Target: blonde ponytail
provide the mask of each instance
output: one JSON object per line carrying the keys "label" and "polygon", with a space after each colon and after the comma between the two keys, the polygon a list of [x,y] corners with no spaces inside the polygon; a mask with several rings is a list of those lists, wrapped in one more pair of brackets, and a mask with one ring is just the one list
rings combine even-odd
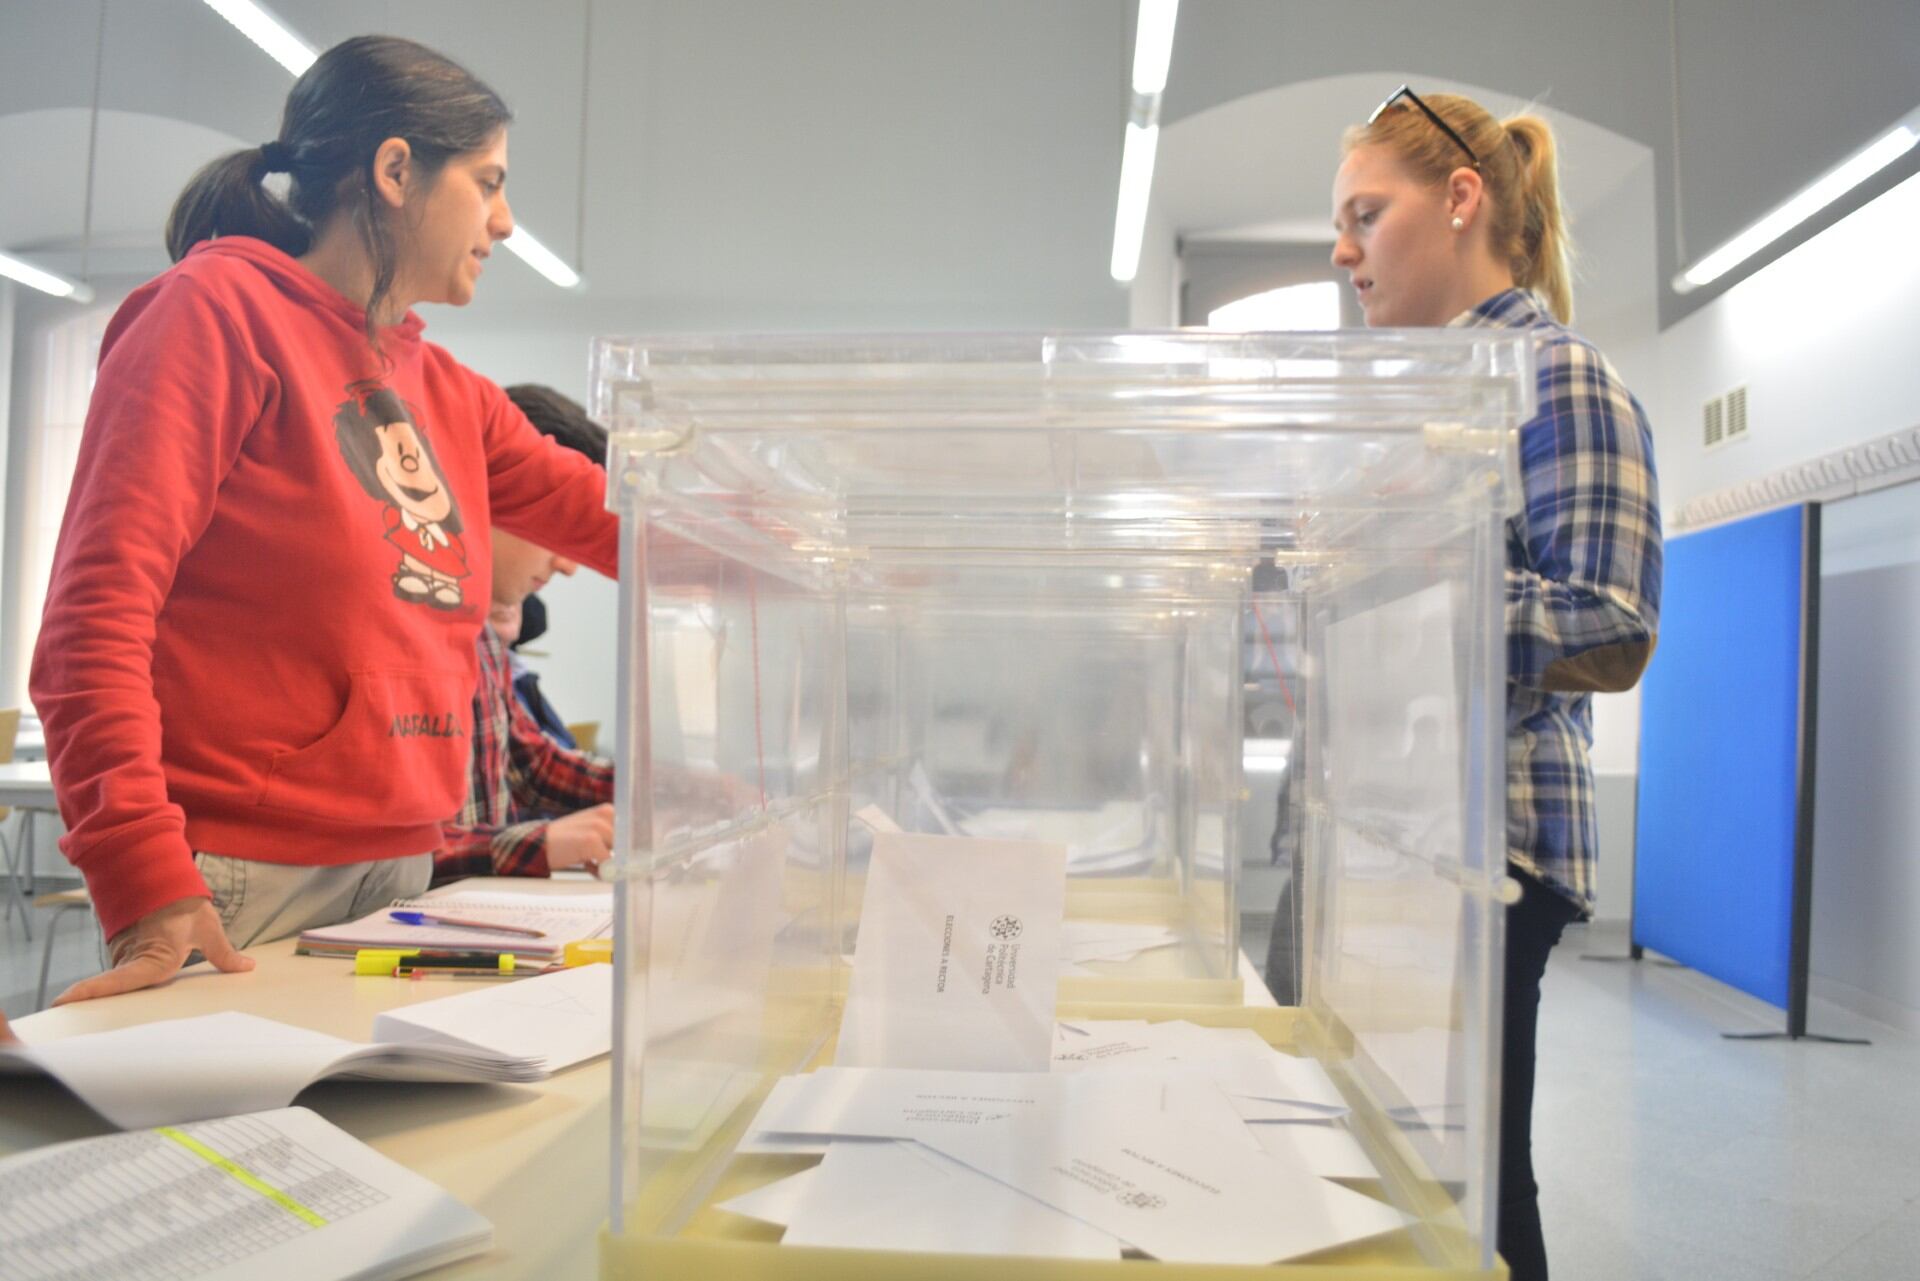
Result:
{"label": "blonde ponytail", "polygon": [[[1550,126],[1538,116],[1520,115],[1502,123],[1477,103],[1458,94],[1424,94],[1423,101],[1446,121],[1473,154],[1491,210],[1489,244],[1509,267],[1516,285],[1542,293],[1553,316],[1563,324],[1572,322],[1571,240],[1559,199],[1556,149]],[[1420,180],[1440,185],[1466,160],[1457,143],[1409,105],[1402,103],[1382,111],[1368,124],[1348,129],[1342,140],[1346,152],[1364,144],[1388,149]]]}
{"label": "blonde ponytail", "polygon": [[1542,293],[1555,317],[1563,324],[1571,323],[1573,312],[1571,280],[1571,244],[1559,200],[1556,146],[1550,127],[1539,117],[1523,115],[1505,121],[1505,131],[1520,161],[1515,203],[1517,207],[1510,258],[1516,284]]}

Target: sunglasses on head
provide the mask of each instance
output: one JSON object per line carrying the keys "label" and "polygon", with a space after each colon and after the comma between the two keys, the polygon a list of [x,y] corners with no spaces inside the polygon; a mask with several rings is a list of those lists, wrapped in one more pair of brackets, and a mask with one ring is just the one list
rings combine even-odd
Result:
{"label": "sunglasses on head", "polygon": [[1403,84],[1377,106],[1367,120],[1369,126],[1376,122],[1381,115],[1393,107],[1402,99],[1409,101],[1468,156],[1474,168],[1478,169],[1481,165],[1478,156],[1459,134],[1450,126],[1408,86]]}

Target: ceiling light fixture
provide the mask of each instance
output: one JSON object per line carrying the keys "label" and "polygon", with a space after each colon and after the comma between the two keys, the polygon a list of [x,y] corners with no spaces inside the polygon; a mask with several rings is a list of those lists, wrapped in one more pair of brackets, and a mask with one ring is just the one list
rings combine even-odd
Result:
{"label": "ceiling light fixture", "polygon": [[[297,77],[305,72],[317,59],[318,53],[308,42],[284,22],[254,0],[205,0],[206,4]],[[521,226],[504,242],[506,247],[543,277],[561,288],[575,289],[582,280],[565,262]]]}
{"label": "ceiling light fixture", "polygon": [[1684,294],[1715,281],[1897,160],[1920,143],[1920,123],[1911,116],[1749,226],[1720,247],[1674,277],[1671,283],[1675,293]]}
{"label": "ceiling light fixture", "polygon": [[550,282],[564,289],[572,289],[580,284],[581,277],[561,259],[523,227],[516,226],[515,231],[502,243],[512,252]]}
{"label": "ceiling light fixture", "polygon": [[317,59],[318,52],[280,19],[254,0],[205,0],[206,4],[296,77],[304,73]]}
{"label": "ceiling light fixture", "polygon": [[1121,176],[1110,271],[1115,282],[1130,283],[1137,273],[1151,189],[1159,128],[1158,115],[1167,80],[1179,0],[1139,0],[1131,86],[1132,94],[1124,141]]}
{"label": "ceiling light fixture", "polygon": [[91,302],[95,294],[90,286],[44,270],[11,255],[0,253],[0,275],[40,291],[80,303]]}

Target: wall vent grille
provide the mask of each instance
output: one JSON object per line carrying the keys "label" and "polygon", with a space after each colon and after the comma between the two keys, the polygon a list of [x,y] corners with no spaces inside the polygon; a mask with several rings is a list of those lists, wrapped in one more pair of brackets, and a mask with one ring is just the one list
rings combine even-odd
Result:
{"label": "wall vent grille", "polygon": [[1725,438],[1725,405],[1724,398],[1716,397],[1706,401],[1703,406],[1703,443],[1706,448],[1714,448],[1722,444]]}
{"label": "wall vent grille", "polygon": [[1748,429],[1748,389],[1743,386],[1730,391],[1725,397],[1725,437],[1729,442],[1746,436]]}

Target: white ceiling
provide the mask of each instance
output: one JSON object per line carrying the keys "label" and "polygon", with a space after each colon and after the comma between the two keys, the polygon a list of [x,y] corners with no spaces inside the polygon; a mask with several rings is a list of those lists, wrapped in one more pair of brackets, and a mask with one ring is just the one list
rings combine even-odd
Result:
{"label": "white ceiling", "polygon": [[[634,317],[633,324],[1027,327],[1124,324],[1127,292],[1107,278],[1128,64],[1129,6],[1121,0],[839,0],[798,4],[748,0],[277,0],[276,10],[318,47],[364,30],[416,37],[466,62],[514,106],[509,192],[520,220],[587,276],[584,295],[563,295],[513,259],[497,258],[471,322],[529,309]],[[109,0],[106,19],[89,269],[147,274],[165,265],[158,245],[167,207],[193,169],[224,150],[272,137],[290,77],[198,0]],[[1320,238],[1340,130],[1371,108],[1394,72],[1303,81],[1231,101],[1168,125],[1162,143],[1155,201],[1187,237]],[[78,269],[99,6],[86,0],[0,0],[0,244],[70,271]],[[1647,150],[1575,117],[1556,117],[1570,156],[1566,193],[1575,213],[1601,202]],[[1501,95],[1424,76],[1420,83],[1468,91],[1500,109]]]}
{"label": "white ceiling", "polygon": [[1554,127],[1563,158],[1562,199],[1575,222],[1583,212],[1603,206],[1636,167],[1652,155],[1645,146],[1546,104],[1531,104],[1487,88],[1431,75],[1385,70],[1302,81],[1251,94],[1186,117],[1164,128],[1153,199],[1188,240],[1270,240],[1332,244],[1330,186],[1339,161],[1341,132],[1373,111],[1387,86],[1417,81],[1426,92],[1467,94],[1501,117],[1531,110],[1546,117]]}
{"label": "white ceiling", "polygon": [[[461,60],[495,86],[515,109],[509,191],[519,218],[565,258],[583,264],[590,297],[739,307],[806,299],[849,315],[947,306],[979,322],[1015,325],[1100,323],[1124,315],[1124,294],[1106,275],[1123,106],[1123,5],[1109,0],[791,4],[733,0],[553,0],[538,4],[496,0],[278,0],[276,10],[318,47],[363,30],[417,37]],[[154,269],[165,207],[196,166],[223,150],[272,137],[289,77],[197,0],[115,0],[108,9],[103,119],[93,199],[95,238],[147,240]],[[8,37],[0,42],[0,246],[43,250],[78,245],[98,7],[82,0],[0,0]],[[555,290],[515,261],[491,275],[484,294],[493,305],[551,301]]]}

